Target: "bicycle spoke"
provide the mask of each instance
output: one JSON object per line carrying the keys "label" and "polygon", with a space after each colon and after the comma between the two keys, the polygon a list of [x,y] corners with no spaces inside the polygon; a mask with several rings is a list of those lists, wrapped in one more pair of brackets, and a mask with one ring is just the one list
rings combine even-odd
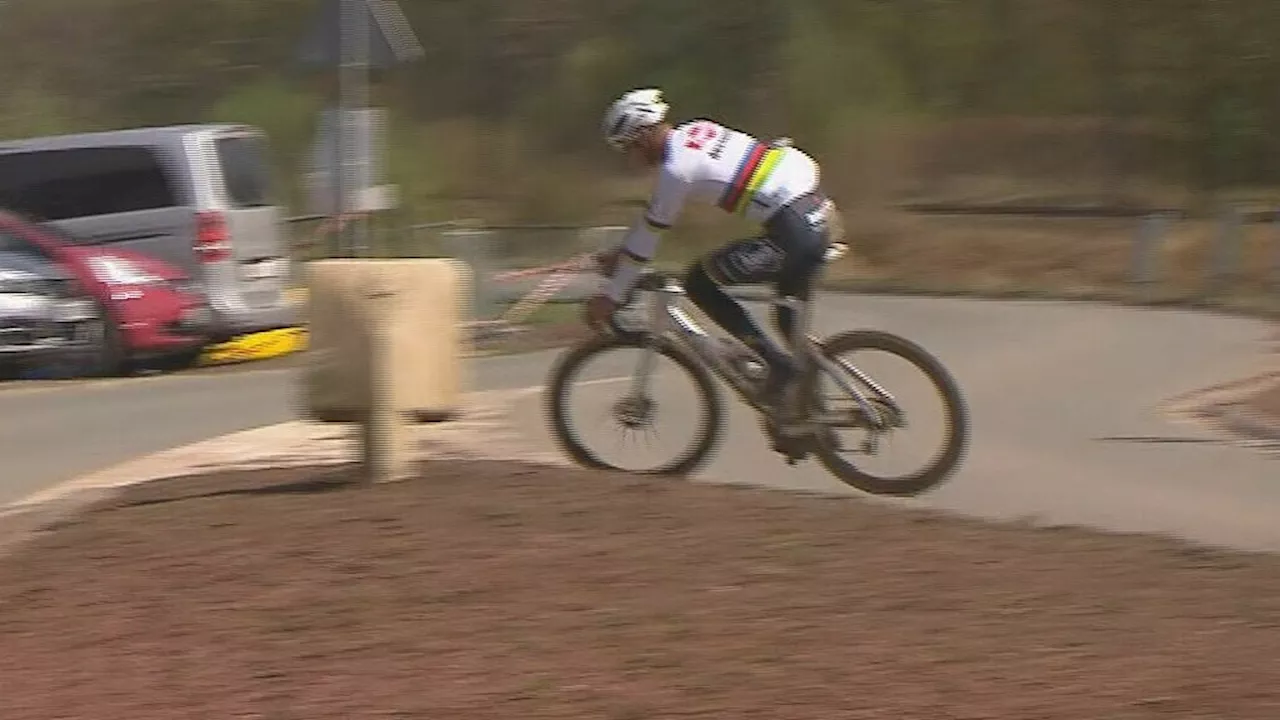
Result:
{"label": "bicycle spoke", "polygon": [[[680,363],[681,348],[661,339],[641,345],[623,341],[599,342],[603,347],[573,365],[572,375],[562,373],[552,384],[559,383],[552,406],[559,441],[580,454],[575,459],[596,466],[636,472],[678,473],[693,460],[701,460],[708,451],[708,438],[715,439],[718,408],[707,404],[716,400],[701,384],[710,381],[704,370],[701,380],[695,374],[701,369],[689,358]],[[595,382],[580,376],[588,357],[592,365],[600,364],[606,376]],[[576,411],[578,418],[598,418],[602,409],[607,419],[582,425],[571,421],[575,413],[569,405],[594,405]],[[662,433],[657,422],[684,424],[682,428]],[[599,436],[603,430],[606,436],[617,430],[611,441]],[[597,437],[590,446],[585,441],[593,434]]]}
{"label": "bicycle spoke", "polygon": [[[878,348],[859,348],[859,352],[874,353],[897,361],[907,374],[891,372],[899,368],[868,368],[865,363],[841,354],[819,361],[818,384],[829,386],[814,397],[815,407],[812,420],[826,427],[825,434],[828,450],[833,453],[846,453],[859,458],[856,468],[846,466],[853,476],[871,479],[875,482],[892,482],[894,478],[913,478],[935,464],[946,446],[946,406],[931,378],[904,358]],[[907,426],[903,403],[935,402],[940,399],[944,403],[941,409],[921,410],[923,419],[943,418],[942,438],[934,439],[931,427],[922,428],[925,432],[906,435]],[[912,468],[905,472],[888,470],[905,464]],[[889,387],[896,391],[916,389],[897,398]],[[911,404],[913,413],[921,409],[915,404]]]}

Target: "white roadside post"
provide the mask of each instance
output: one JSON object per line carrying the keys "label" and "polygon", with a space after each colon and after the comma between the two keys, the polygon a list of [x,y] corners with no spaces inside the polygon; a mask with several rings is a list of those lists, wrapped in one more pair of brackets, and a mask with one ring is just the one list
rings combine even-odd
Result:
{"label": "white roadside post", "polygon": [[412,477],[415,461],[422,459],[407,426],[413,423],[446,421],[457,414],[469,383],[465,358],[470,340],[461,320],[469,314],[471,270],[465,263],[449,258],[425,259],[333,259],[314,261],[306,267],[308,289],[312,304],[311,357],[303,387],[306,416],[318,422],[358,423],[362,476],[368,482],[389,482]]}

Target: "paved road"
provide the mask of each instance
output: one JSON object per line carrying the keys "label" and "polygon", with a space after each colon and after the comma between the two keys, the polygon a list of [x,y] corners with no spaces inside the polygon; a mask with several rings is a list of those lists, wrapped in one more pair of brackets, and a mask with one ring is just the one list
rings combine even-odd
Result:
{"label": "paved road", "polygon": [[[992,517],[1032,517],[1053,522],[1082,523],[1125,530],[1174,532],[1212,542],[1280,550],[1280,459],[1212,440],[1199,429],[1169,423],[1157,413],[1158,404],[1173,395],[1257,370],[1269,328],[1259,321],[1179,311],[1124,309],[1068,303],[921,299],[831,295],[824,299],[816,320],[823,331],[856,326],[887,328],[923,343],[953,370],[973,407],[974,445],[963,471],[952,483],[918,503]],[[142,454],[232,431],[274,423],[295,416],[293,369],[113,381],[82,387],[0,391],[0,504],[80,473]],[[815,490],[841,489],[814,464],[791,469],[759,445],[755,421],[735,408],[728,443],[708,472],[714,479],[759,482]],[[478,360],[475,385],[488,389],[540,385],[553,352]],[[542,433],[541,409],[533,397],[516,408],[524,424],[535,434]],[[605,400],[613,385],[592,385],[586,400]]]}
{"label": "paved road", "polygon": [[[297,368],[287,366],[262,370],[220,368],[188,374],[12,388],[0,391],[0,506],[72,477],[147,454],[237,431],[287,421],[298,416]],[[542,374],[553,353],[545,352],[528,355],[480,358],[475,365],[474,383],[477,388],[493,389],[526,387],[542,384]]]}
{"label": "paved road", "polygon": [[[1262,322],[1175,311],[1091,307],[1072,303],[955,301],[842,297],[826,302],[817,321],[825,332],[855,325],[878,327],[900,332],[930,348],[954,373],[972,405],[973,451],[955,480],[928,496],[903,502],[987,517],[1094,526],[1124,531],[1169,532],[1211,543],[1280,551],[1280,457],[1222,442],[1199,428],[1170,423],[1157,407],[1171,396],[1258,371],[1271,330]],[[759,482],[802,490],[847,492],[814,462],[791,468],[761,444],[757,420],[735,402],[727,441],[706,473],[715,480]],[[603,418],[607,403],[619,395],[619,385],[597,384],[584,391],[579,406],[590,420]],[[679,409],[671,437],[693,427],[695,411],[685,384],[666,396]],[[595,436],[612,444],[599,446],[621,460],[639,461],[643,446],[617,449],[617,435],[597,430]],[[545,439],[536,402],[530,400],[517,410],[525,425]],[[902,392],[909,413],[914,401],[929,400],[923,384]],[[910,431],[892,459],[911,463]],[[599,378],[627,371],[625,361],[591,375]],[[898,369],[880,365],[866,368],[876,376]],[[894,378],[908,377],[896,372],[886,382],[898,391]]]}

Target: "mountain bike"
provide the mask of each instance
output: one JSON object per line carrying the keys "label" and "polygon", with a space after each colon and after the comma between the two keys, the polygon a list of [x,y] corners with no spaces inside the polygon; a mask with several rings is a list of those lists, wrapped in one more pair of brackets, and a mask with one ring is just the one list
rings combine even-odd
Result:
{"label": "mountain bike", "polygon": [[[766,437],[791,466],[813,455],[830,474],[849,486],[874,495],[914,496],[935,488],[953,474],[967,450],[970,428],[967,404],[954,378],[937,358],[910,340],[878,330],[852,330],[821,338],[811,334],[812,303],[792,297],[774,298],[772,304],[791,308],[798,318],[789,341],[799,367],[792,410],[781,422],[761,400],[767,370],[760,358],[736,340],[707,332],[681,305],[686,291],[674,275],[648,269],[609,321],[610,333],[597,335],[565,351],[552,366],[545,399],[553,435],[561,448],[580,466],[650,475],[687,476],[703,467],[723,439],[726,420],[724,402],[714,378],[718,377],[760,415]],[[694,382],[696,400],[704,417],[685,452],[644,470],[625,469],[604,460],[574,430],[568,398],[580,370],[589,361],[607,352],[625,349],[639,350],[639,359],[626,382],[629,390],[611,406],[611,419],[632,433],[648,429],[660,410],[650,392],[659,355],[671,361]],[[925,467],[902,476],[880,477],[862,469],[857,461],[844,458],[844,453],[875,455],[885,438],[907,426],[907,416],[891,392],[844,356],[856,350],[878,350],[904,359],[927,377],[942,400],[945,426],[942,448]],[[626,326],[620,319],[643,293],[652,293],[655,300],[638,328]],[[823,398],[819,390],[822,378],[832,379],[840,392],[834,400]],[[839,435],[844,429],[862,433],[862,440],[850,449]],[[833,243],[826,252],[827,264],[848,251],[844,243]]]}

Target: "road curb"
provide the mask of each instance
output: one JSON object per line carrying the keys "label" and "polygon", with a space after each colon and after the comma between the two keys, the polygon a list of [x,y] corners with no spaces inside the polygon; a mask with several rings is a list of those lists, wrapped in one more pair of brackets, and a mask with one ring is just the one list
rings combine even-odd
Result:
{"label": "road curb", "polygon": [[276,358],[306,349],[308,340],[307,328],[299,326],[248,334],[234,338],[223,343],[208,346],[202,352],[197,362],[199,367],[208,367]]}
{"label": "road curb", "polygon": [[[59,484],[0,507],[0,557],[15,550],[31,538],[54,531],[79,514],[133,486],[217,472],[284,467],[346,465],[356,460],[358,429],[354,424],[293,421],[245,430],[154,453],[90,473]],[[418,458],[468,459],[529,462],[565,467],[568,463],[556,454],[533,446],[509,421],[508,410],[518,398],[543,391],[541,386],[476,392],[465,395],[463,413],[448,422],[414,425]]]}
{"label": "road curb", "polygon": [[1245,400],[1255,395],[1280,385],[1280,371],[1267,370],[1245,377],[1189,392],[1172,399],[1164,404],[1164,411],[1172,417],[1201,426],[1257,447],[1280,450],[1280,423],[1246,407]]}

